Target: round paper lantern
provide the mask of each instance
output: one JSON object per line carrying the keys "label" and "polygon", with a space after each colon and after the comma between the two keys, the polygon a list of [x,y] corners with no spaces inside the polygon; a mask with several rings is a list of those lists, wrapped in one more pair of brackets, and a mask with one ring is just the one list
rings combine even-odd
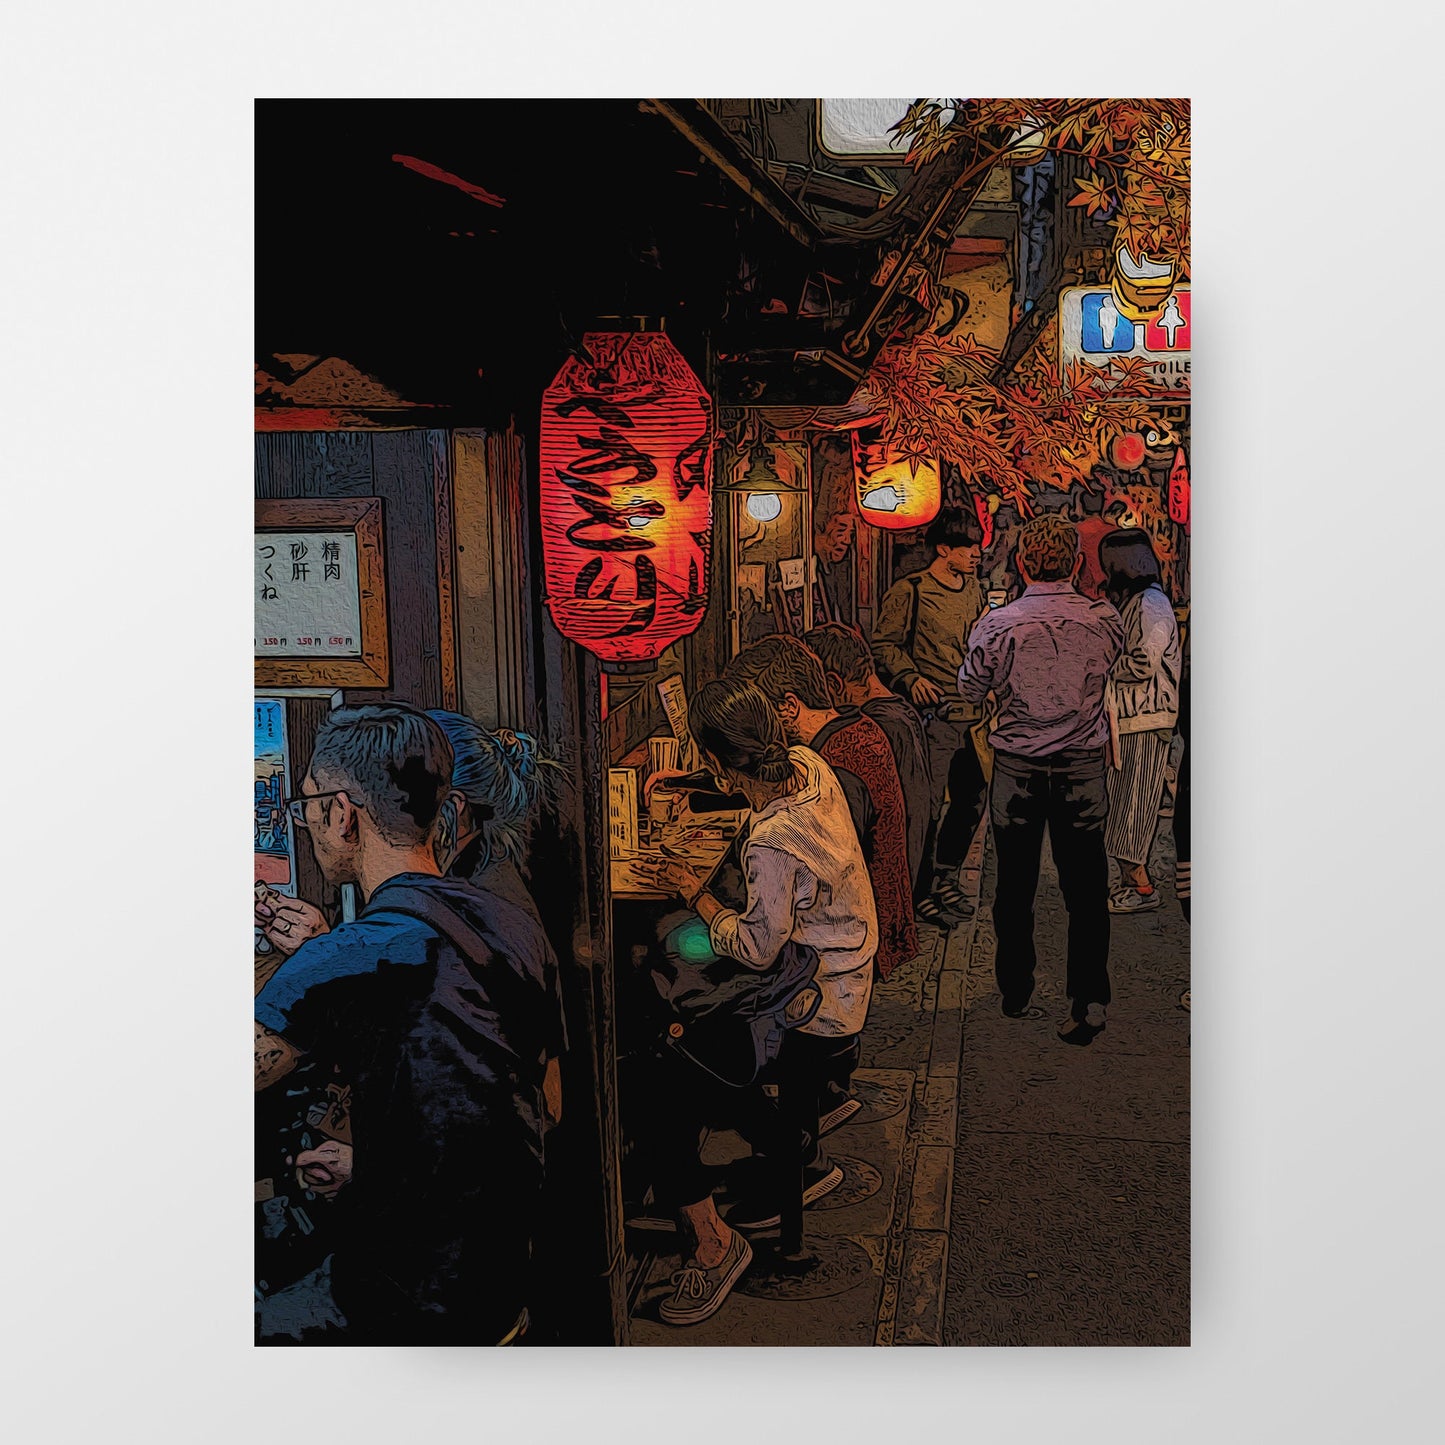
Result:
{"label": "round paper lantern", "polygon": [[1151,321],[1159,316],[1175,286],[1177,267],[1175,261],[1151,258],[1147,253],[1141,253],[1137,260],[1127,246],[1120,246],[1116,253],[1112,281],[1112,290],[1118,310],[1130,322]]}
{"label": "round paper lantern", "polygon": [[1047,132],[1042,122],[1034,116],[1027,116],[1013,134],[1006,149],[998,158],[1002,163],[1019,166],[1031,166],[1043,159],[1047,152]]}
{"label": "round paper lantern", "polygon": [[933,460],[904,457],[888,445],[878,426],[861,426],[851,432],[858,510],[863,519],[875,527],[892,530],[906,530],[924,525],[937,516],[943,501],[939,465]]}
{"label": "round paper lantern", "polygon": [[559,631],[608,663],[646,663],[698,627],[705,611],[711,531],[711,400],[665,333],[587,333],[580,354],[569,359],[544,394],[540,429],[541,512],[546,604]]}
{"label": "round paper lantern", "polygon": [[1117,469],[1123,471],[1134,471],[1143,466],[1146,454],[1146,445],[1143,436],[1136,433],[1126,433],[1114,437],[1109,444],[1109,456],[1111,464]]}

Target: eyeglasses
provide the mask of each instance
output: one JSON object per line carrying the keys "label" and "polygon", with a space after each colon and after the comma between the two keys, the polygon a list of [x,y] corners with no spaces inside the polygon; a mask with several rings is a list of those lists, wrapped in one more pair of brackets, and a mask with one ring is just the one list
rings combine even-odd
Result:
{"label": "eyeglasses", "polygon": [[288,816],[295,825],[304,828],[309,828],[309,823],[305,815],[306,805],[313,801],[332,797],[345,796],[349,797],[347,790],[333,790],[326,792],[320,792],[309,795],[303,795],[287,800],[285,805]]}

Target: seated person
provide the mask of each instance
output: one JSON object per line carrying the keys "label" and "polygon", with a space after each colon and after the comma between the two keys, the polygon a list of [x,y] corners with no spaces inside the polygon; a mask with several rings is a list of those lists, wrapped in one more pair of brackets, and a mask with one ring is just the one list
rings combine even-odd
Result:
{"label": "seated person", "polygon": [[321,1158],[297,1158],[304,1185],[334,1195],[338,1243],[312,1306],[271,1295],[257,1305],[260,1337],[306,1337],[303,1310],[326,1332],[320,1342],[507,1344],[525,1327],[531,1230],[542,1182],[542,1091],[546,1062],[564,1046],[556,963],[540,929],[523,909],[442,875],[436,855],[438,817],[451,789],[453,752],[440,728],[424,715],[397,703],[334,711],[321,726],[291,817],[306,832],[327,881],[356,884],[365,903],[357,919],[330,930],[317,910],[295,899],[257,904],[257,924],[286,960],[255,997],[257,1089],[285,1077],[304,1053],[330,1063],[350,1085],[355,1148],[338,1142]]}
{"label": "seated person", "polygon": [[754,644],[732,660],[724,674],[729,680],[755,685],[775,708],[789,744],[808,748],[825,760],[843,791],[869,873],[879,932],[876,965],[879,977],[886,980],[896,966],[915,957],[919,949],[908,863],[906,814],[899,776],[886,736],[876,722],[859,711],[837,709],[830,698],[822,663],[801,641],[789,635],[776,635]]}
{"label": "seated person", "polygon": [[[805,1203],[840,1184],[843,1171],[829,1164],[817,1146],[819,1079],[835,1066],[838,1055],[855,1049],[870,1003],[878,934],[875,907],[862,854],[837,777],[815,752],[788,745],[776,712],[757,688],[730,680],[707,683],[691,702],[691,728],[705,759],[727,791],[744,794],[752,811],[742,858],[747,900],[742,910],[726,908],[707,891],[704,882],[679,861],[656,865],[657,882],[677,893],[708,926],[713,951],[755,969],[769,969],[790,940],[817,950],[820,1004],[811,1021],[785,1033],[779,1061],[780,1107],[785,1108],[784,1126],[802,1135]],[[715,1312],[752,1257],[746,1241],[719,1218],[697,1151],[702,1122],[697,1098],[680,1088],[665,1095],[670,1164],[658,1187],[659,1198],[679,1209],[694,1243],[689,1261],[676,1277],[677,1292],[661,1309],[662,1318],[676,1324],[696,1323]],[[763,1228],[780,1218],[779,1201],[771,1201],[748,1222]]]}
{"label": "seated person", "polygon": [[[559,767],[552,759],[542,757],[532,736],[505,730],[490,732],[472,719],[456,713],[437,710],[427,714],[445,733],[453,751],[452,794],[443,805],[438,821],[438,861],[446,868],[446,877],[463,879],[516,905],[543,926],[535,901],[522,876],[523,838],[540,798],[544,773]],[[558,1057],[548,1058],[543,1087],[548,1121],[554,1125],[561,1119],[561,1077]]]}
{"label": "seated person", "polygon": [[931,811],[931,786],[927,744],[918,710],[886,686],[877,674],[872,649],[858,629],[839,623],[827,623],[807,633],[803,640],[822,662],[830,695],[837,709],[857,709],[877,723],[886,737],[896,765],[903,794],[907,831],[907,849],[910,879],[919,884]]}

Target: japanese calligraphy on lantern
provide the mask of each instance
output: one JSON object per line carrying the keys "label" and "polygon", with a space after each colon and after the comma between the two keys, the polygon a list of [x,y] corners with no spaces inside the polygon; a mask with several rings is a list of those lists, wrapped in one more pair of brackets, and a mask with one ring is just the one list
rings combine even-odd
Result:
{"label": "japanese calligraphy on lantern", "polygon": [[257,657],[361,657],[361,609],[355,533],[349,532],[265,532],[255,536],[255,653]]}
{"label": "japanese calligraphy on lantern", "polygon": [[677,350],[663,333],[589,333],[544,394],[540,435],[542,528],[546,604],[559,631],[607,662],[646,662],[698,627],[705,609],[711,534],[711,401]]}

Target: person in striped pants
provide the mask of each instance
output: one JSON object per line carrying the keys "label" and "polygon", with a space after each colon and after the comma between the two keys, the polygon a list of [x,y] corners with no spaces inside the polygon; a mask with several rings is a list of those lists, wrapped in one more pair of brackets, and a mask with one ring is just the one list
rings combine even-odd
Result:
{"label": "person in striped pants", "polygon": [[1108,815],[1105,833],[1106,852],[1117,862],[1119,881],[1109,897],[1111,913],[1132,913],[1158,909],[1161,900],[1147,869],[1157,827],[1172,736],[1178,720],[1182,655],[1178,628],[1172,605],[1163,588],[1159,564],[1148,535],[1139,528],[1117,530],[1103,538],[1098,549],[1107,597],[1119,610],[1124,626],[1123,649],[1111,672],[1108,703],[1117,737],[1115,764],[1108,772]]}

